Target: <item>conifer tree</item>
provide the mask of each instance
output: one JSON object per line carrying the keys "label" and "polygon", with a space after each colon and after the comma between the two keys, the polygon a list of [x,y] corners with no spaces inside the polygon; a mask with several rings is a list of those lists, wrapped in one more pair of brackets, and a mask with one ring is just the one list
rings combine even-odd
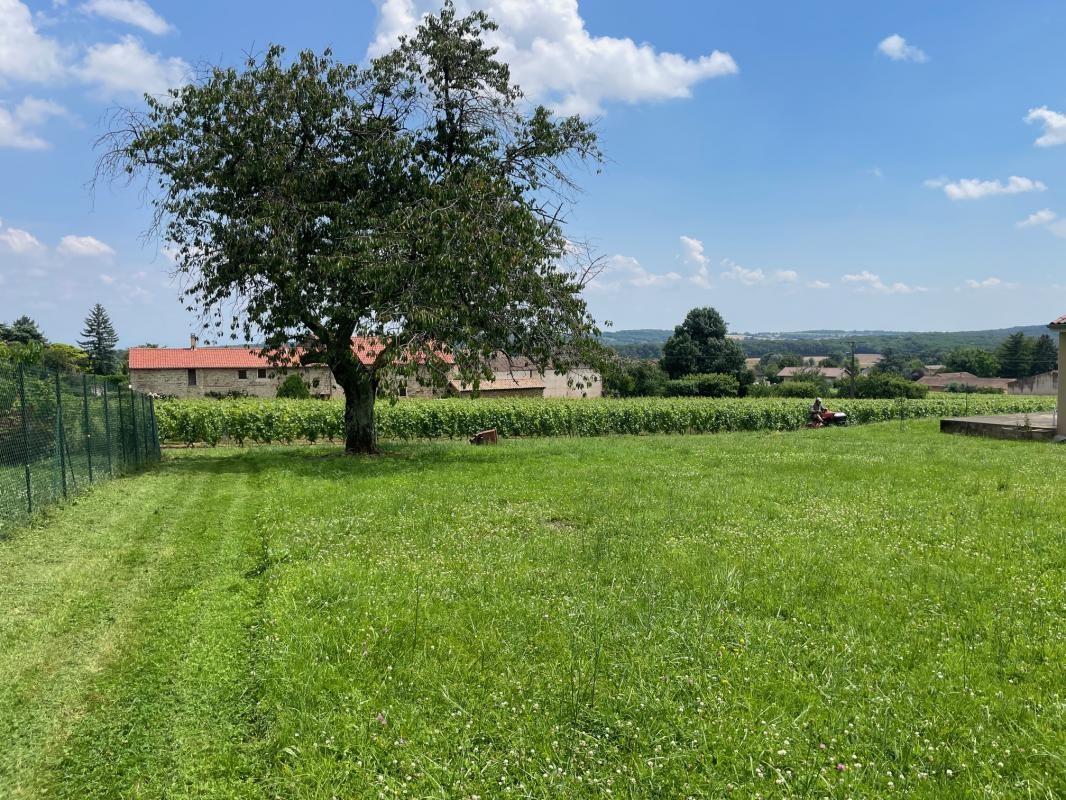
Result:
{"label": "conifer tree", "polygon": [[1044,334],[1038,338],[1034,347],[1031,368],[1032,374],[1039,374],[1052,371],[1057,368],[1058,358],[1058,351],[1050,336]]}
{"label": "conifer tree", "polygon": [[91,310],[85,321],[81,339],[78,343],[89,355],[92,372],[99,375],[114,374],[116,363],[116,348],[118,337],[108,314],[101,304],[97,303]]}

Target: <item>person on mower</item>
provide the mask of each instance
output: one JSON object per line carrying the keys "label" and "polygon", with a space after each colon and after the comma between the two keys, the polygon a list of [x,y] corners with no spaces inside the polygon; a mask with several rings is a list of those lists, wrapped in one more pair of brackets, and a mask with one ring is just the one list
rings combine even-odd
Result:
{"label": "person on mower", "polygon": [[821,426],[824,422],[823,415],[827,410],[823,403],[823,399],[818,396],[810,408],[810,422],[816,426]]}

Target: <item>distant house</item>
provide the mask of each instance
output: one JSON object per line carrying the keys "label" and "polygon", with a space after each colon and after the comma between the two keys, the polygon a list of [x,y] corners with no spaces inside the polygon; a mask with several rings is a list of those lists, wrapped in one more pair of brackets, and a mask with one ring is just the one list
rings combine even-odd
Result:
{"label": "distant house", "polygon": [[1005,394],[1008,392],[1013,379],[1007,378],[984,378],[976,376],[968,372],[942,372],[935,374],[928,374],[919,379],[917,383],[926,386],[930,392],[942,392],[947,390],[950,385],[968,386],[977,389],[993,389]]}
{"label": "distant house", "polygon": [[[289,374],[299,374],[308,385],[312,396],[325,399],[343,397],[344,393],[329,368],[320,364],[303,365],[295,362],[287,367],[276,366],[254,346],[203,347],[191,336],[189,348],[131,348],[129,352],[130,382],[134,389],[159,396],[189,398],[237,394],[255,397],[275,397],[278,388]],[[489,363],[495,378],[479,383],[478,394],[483,397],[602,397],[602,384],[599,374],[585,368],[566,373],[548,369],[542,377],[528,358],[497,356]],[[400,389],[400,397],[425,399],[442,396],[440,391],[423,385],[412,375]],[[364,365],[373,365],[381,346],[362,336],[353,339],[353,351]],[[456,375],[450,382],[446,394],[456,396],[472,396],[474,387],[461,383]],[[447,363],[454,363],[450,355],[441,352],[440,357]]]}
{"label": "distant house", "polygon": [[811,366],[791,367],[783,367],[777,374],[778,378],[785,380],[801,380],[806,377],[814,375],[818,375],[828,380],[838,380],[845,377],[848,373],[845,369],[833,367],[817,367]]}
{"label": "distant house", "polygon": [[[542,376],[534,363],[524,356],[509,356],[499,353],[491,359],[489,365],[495,377],[490,381],[481,380],[478,385],[478,396],[490,397],[596,398],[602,397],[602,380],[597,372],[588,368],[578,367],[568,373],[548,368]],[[474,387],[455,378],[449,382],[449,394],[460,396],[473,396]]]}
{"label": "distant house", "polygon": [[[254,397],[274,397],[287,374],[252,347],[199,347],[195,337],[191,337],[190,348],[160,348],[134,347],[129,350],[130,385],[137,391],[168,397],[193,398],[217,395],[244,394]],[[343,396],[330,370],[322,365],[303,367],[290,367],[288,372],[301,375],[310,388],[312,395],[324,398]]]}

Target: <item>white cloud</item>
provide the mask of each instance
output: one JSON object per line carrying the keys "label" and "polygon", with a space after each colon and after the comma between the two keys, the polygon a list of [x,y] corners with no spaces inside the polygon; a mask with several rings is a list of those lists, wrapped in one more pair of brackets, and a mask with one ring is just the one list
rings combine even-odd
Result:
{"label": "white cloud", "polygon": [[1045,226],[1054,221],[1057,217],[1056,213],[1048,209],[1043,209],[1032,214],[1024,220],[1017,223],[1016,227],[1021,228],[1041,226]]}
{"label": "white cloud", "polygon": [[38,252],[44,250],[44,245],[31,234],[23,229],[5,227],[0,219],[0,245],[17,254],[24,254]]}
{"label": "white cloud", "polygon": [[682,259],[685,264],[695,267],[695,271],[689,278],[690,282],[701,288],[707,289],[712,287],[710,272],[709,261],[704,251],[703,241],[687,236],[680,236],[682,251]]}
{"label": "white cloud", "polygon": [[831,288],[831,284],[820,280],[815,280],[808,283],[807,286],[809,288],[819,290],[827,290]]}
{"label": "white cloud", "polygon": [[1021,228],[1043,228],[1059,238],[1066,238],[1066,219],[1062,219],[1053,211],[1049,209],[1043,209],[1032,214],[1024,220],[1016,223],[1016,227]]}
{"label": "white cloud", "polygon": [[108,18],[140,28],[152,34],[161,35],[167,33],[172,30],[172,26],[143,0],[89,0],[80,7],[84,13]]}
{"label": "white cloud", "polygon": [[0,103],[0,148],[9,148],[27,150],[41,150],[49,148],[49,144],[32,129],[42,124],[52,117],[66,116],[68,111],[55,102],[30,97],[26,97],[10,111]]}
{"label": "white cloud", "polygon": [[799,281],[799,274],[792,270],[777,270],[769,274],[761,269],[748,269],[729,259],[723,259],[721,264],[723,268],[722,277],[730,280],[734,280],[748,286],[768,285],[772,283],[785,284],[791,284]]}
{"label": "white cloud", "polygon": [[928,179],[923,184],[928,188],[940,188],[951,200],[969,200],[978,199],[989,196],[1018,194],[1046,190],[1046,185],[1040,181],[1018,176],[1011,176],[1006,183],[996,180],[962,179],[955,182],[945,178]]}
{"label": "white cloud", "polygon": [[[579,12],[577,0],[457,0],[456,5],[460,15],[475,9],[486,11],[500,26],[500,31],[485,34],[486,43],[499,48],[499,57],[510,65],[514,78],[531,99],[552,105],[561,113],[599,114],[606,102],[617,101],[632,103],[689,97],[695,85],[705,80],[737,73],[739,68],[730,54],[716,50],[693,60],[679,54],[658,52],[652,45],[623,38],[590,35]],[[379,11],[377,30],[368,54],[379,55],[394,47],[397,37],[412,31],[423,15],[440,7],[436,0],[377,0]]]}
{"label": "white cloud", "polygon": [[965,288],[981,290],[984,289],[1011,289],[1016,288],[1019,284],[1006,282],[996,277],[990,277],[980,281],[971,279],[966,280],[964,284]]}
{"label": "white cloud", "polygon": [[1037,147],[1049,147],[1066,144],[1066,115],[1050,110],[1046,105],[1038,108],[1030,109],[1025,119],[1027,123],[1039,122],[1043,123],[1044,133],[1034,142]]}
{"label": "white cloud", "polygon": [[33,82],[46,82],[58,79],[66,73],[66,69],[63,50],[57,42],[39,34],[34,24],[30,10],[21,0],[0,0],[0,82],[5,78]]}
{"label": "white cloud", "polygon": [[672,285],[683,279],[677,272],[659,273],[653,273],[645,269],[636,258],[617,254],[606,258],[606,268],[600,276],[589,284],[590,288],[605,291],[615,291],[626,286],[643,288]]}
{"label": "white cloud", "polygon": [[139,95],[143,94],[162,95],[169,89],[185,84],[190,78],[191,68],[184,60],[175,57],[169,58],[147,51],[137,37],[128,35],[119,42],[111,44],[95,44],[90,48],[78,70],[82,79],[99,85],[106,95]]}
{"label": "white cloud", "polygon": [[91,236],[81,236],[67,235],[62,238],[56,250],[61,254],[76,257],[99,257],[115,255],[115,251],[107,244]]}
{"label": "white cloud", "polygon": [[115,283],[116,279],[115,277],[107,274],[101,274],[97,277],[99,277],[100,281],[106,285],[111,285]]}
{"label": "white cloud", "polygon": [[906,39],[898,34],[892,34],[881,41],[878,45],[878,50],[893,61],[906,61],[920,63],[928,60],[927,54],[917,47],[907,43]]}
{"label": "white cloud", "polygon": [[859,291],[887,294],[905,294],[928,291],[923,287],[915,287],[899,282],[887,284],[877,275],[865,270],[859,273],[845,274],[841,279],[843,283],[856,286]]}

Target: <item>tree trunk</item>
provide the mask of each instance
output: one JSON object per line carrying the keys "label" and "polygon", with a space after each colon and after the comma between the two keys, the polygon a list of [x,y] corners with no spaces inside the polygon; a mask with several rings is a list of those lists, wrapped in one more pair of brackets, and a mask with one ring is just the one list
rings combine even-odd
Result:
{"label": "tree trunk", "polygon": [[374,411],[376,396],[376,382],[368,371],[356,368],[340,369],[334,368],[334,374],[345,394],[345,411],[344,416],[345,438],[345,451],[349,454],[374,454],[378,453]]}

